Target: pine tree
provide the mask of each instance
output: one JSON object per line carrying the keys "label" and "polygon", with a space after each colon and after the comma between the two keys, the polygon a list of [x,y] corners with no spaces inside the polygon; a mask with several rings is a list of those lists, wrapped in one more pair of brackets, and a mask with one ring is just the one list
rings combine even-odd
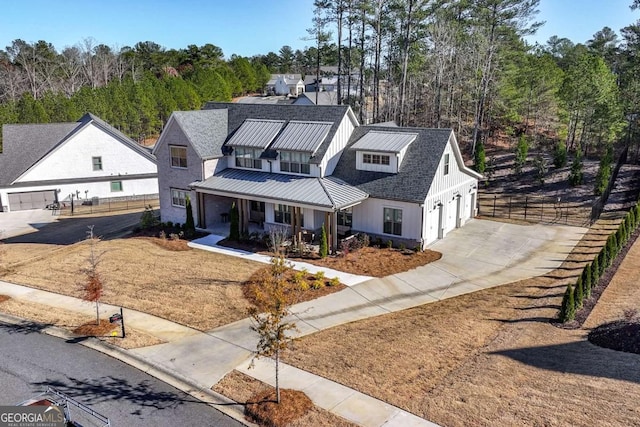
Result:
{"label": "pine tree", "polygon": [[592,269],[591,264],[587,264],[583,271],[583,276],[584,295],[585,299],[589,299],[591,297],[592,283]]}
{"label": "pine tree", "polygon": [[575,319],[575,314],[574,295],[572,286],[569,284],[566,290],[562,301],[561,310],[559,316],[559,320],[564,323],[571,321]]}
{"label": "pine tree", "polygon": [[579,276],[576,283],[574,291],[574,297],[575,311],[577,311],[582,307],[584,298],[584,293],[582,276]]}
{"label": "pine tree", "polygon": [[322,224],[321,233],[320,246],[319,251],[321,258],[325,258],[328,254],[328,247],[327,236],[324,223]]}

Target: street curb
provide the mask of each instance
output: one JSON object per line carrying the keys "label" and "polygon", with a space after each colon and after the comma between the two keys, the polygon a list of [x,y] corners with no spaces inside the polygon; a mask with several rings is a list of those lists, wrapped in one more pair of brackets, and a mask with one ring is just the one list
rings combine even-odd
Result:
{"label": "street curb", "polygon": [[[121,361],[159,380],[208,404],[228,416],[249,427],[259,427],[255,424],[250,422],[245,419],[242,405],[166,367],[153,363],[146,358],[111,344],[103,342],[93,337],[88,337],[77,343]],[[38,332],[66,340],[75,340],[80,337],[62,328],[28,320],[4,313],[0,313],[0,322],[13,325],[37,324],[44,327]]]}

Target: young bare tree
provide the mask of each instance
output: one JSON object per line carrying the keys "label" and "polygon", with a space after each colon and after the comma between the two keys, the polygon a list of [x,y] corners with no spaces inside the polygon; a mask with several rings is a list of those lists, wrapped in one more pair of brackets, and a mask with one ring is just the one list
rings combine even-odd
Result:
{"label": "young bare tree", "polygon": [[100,254],[97,253],[97,245],[100,240],[97,236],[94,235],[94,226],[88,226],[87,239],[89,243],[90,251],[88,259],[89,266],[84,270],[85,280],[82,290],[82,299],[91,303],[95,303],[96,307],[96,324],[100,325],[99,305],[103,292],[104,284],[101,276],[98,270],[98,266],[100,261]]}
{"label": "young bare tree", "polygon": [[280,404],[279,366],[280,352],[286,349],[293,338],[286,332],[297,329],[295,323],[287,321],[287,317],[291,314],[290,309],[292,302],[290,295],[286,291],[285,274],[290,268],[282,255],[274,255],[271,261],[271,272],[256,293],[256,306],[249,309],[249,314],[255,324],[251,327],[259,336],[256,352],[251,364],[251,368],[256,358],[263,357],[273,358],[275,362],[275,376],[276,402]]}

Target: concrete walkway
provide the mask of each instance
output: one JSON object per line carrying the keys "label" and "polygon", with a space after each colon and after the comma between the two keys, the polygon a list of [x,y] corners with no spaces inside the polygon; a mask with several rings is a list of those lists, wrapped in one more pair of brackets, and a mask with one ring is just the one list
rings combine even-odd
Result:
{"label": "concrete walkway", "polygon": [[[449,234],[446,239],[435,244],[430,248],[444,253],[441,260],[416,269],[383,278],[372,279],[354,275],[344,276],[339,272],[326,272],[327,277],[337,276],[351,285],[342,291],[291,307],[301,336],[342,324],[407,308],[543,274],[559,266],[587,229],[563,226],[518,225],[489,221],[475,220]],[[247,369],[258,338],[250,329],[251,323],[246,319],[203,333],[142,313],[124,310],[128,325],[167,340],[164,344],[131,350],[130,354],[175,374],[175,378],[188,378],[198,389],[208,389],[234,368],[273,385],[274,370],[268,361],[259,361],[254,369]],[[315,404],[357,424],[365,426],[417,425],[430,426],[434,424],[344,386],[284,364],[280,376],[283,386],[302,389],[311,397]],[[94,309],[80,300],[0,282],[0,293],[74,311]],[[194,247],[268,263],[268,257],[219,247],[215,237],[193,242]],[[307,268],[310,272],[312,266],[296,263],[295,268]]]}

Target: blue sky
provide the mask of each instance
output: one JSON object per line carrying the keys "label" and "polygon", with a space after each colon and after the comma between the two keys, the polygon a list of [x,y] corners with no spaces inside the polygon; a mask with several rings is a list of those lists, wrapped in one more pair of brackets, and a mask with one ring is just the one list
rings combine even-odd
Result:
{"label": "blue sky", "polygon": [[[104,0],[0,0],[2,11],[0,15],[0,48],[4,48],[17,38],[30,42],[45,40],[53,44],[58,50],[77,43],[88,37],[110,46],[132,46],[139,41],[151,40],[167,48],[183,48],[190,44],[202,45],[208,43],[220,46],[227,57],[234,53],[244,56],[277,52],[285,44],[297,49],[312,45],[312,41],[305,41],[313,13],[313,0]],[[608,25],[619,34],[619,29],[640,19],[640,12],[629,10],[630,0],[541,0],[539,19],[547,22],[530,41],[543,44],[552,35],[566,37],[575,42],[586,42],[597,31]]]}

